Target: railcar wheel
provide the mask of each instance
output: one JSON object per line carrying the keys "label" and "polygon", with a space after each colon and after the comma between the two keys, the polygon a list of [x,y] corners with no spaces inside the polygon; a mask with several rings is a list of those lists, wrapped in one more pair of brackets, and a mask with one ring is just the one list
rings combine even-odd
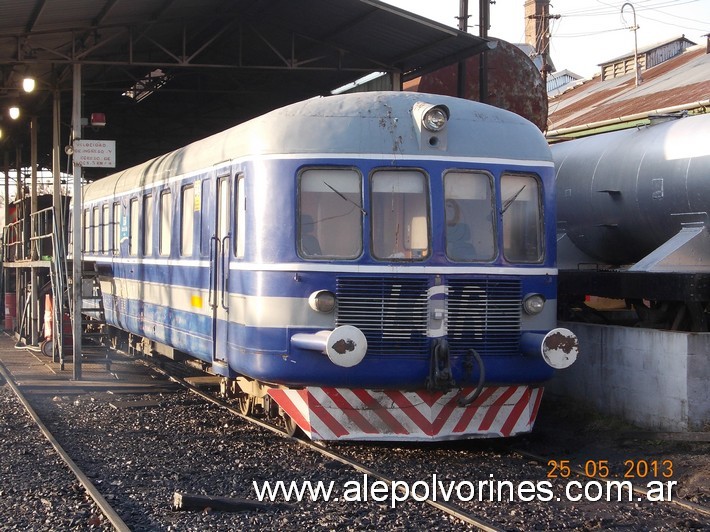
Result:
{"label": "railcar wheel", "polygon": [[284,413],[282,418],[284,419],[286,432],[288,436],[300,439],[304,439],[307,437],[303,431],[293,419],[292,417]]}
{"label": "railcar wheel", "polygon": [[48,357],[52,357],[53,355],[53,341],[51,340],[46,340],[40,343],[40,349],[42,353],[42,354]]}
{"label": "railcar wheel", "polygon": [[254,398],[246,394],[240,394],[237,398],[237,404],[239,412],[243,415],[248,416],[253,413]]}

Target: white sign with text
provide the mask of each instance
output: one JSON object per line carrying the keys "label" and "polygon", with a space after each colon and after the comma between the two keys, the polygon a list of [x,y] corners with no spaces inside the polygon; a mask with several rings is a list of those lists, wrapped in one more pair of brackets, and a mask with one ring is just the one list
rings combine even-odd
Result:
{"label": "white sign with text", "polygon": [[116,151],[115,146],[116,142],[113,140],[76,140],[74,143],[74,162],[83,167],[107,167],[112,168],[116,166]]}

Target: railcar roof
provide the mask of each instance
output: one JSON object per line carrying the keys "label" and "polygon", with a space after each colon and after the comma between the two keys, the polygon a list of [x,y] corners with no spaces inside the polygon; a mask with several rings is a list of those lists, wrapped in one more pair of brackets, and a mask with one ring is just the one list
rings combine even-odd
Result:
{"label": "railcar roof", "polygon": [[[542,134],[532,123],[513,113],[477,102],[444,96],[402,92],[377,92],[348,94],[311,99],[287,106],[91,184],[85,188],[85,200],[101,196],[108,192],[121,193],[174,177],[206,169],[227,161],[253,157],[296,154],[317,156],[321,154],[368,154],[387,157],[413,156],[497,159],[528,161],[551,161],[550,150]],[[451,115],[447,128],[447,145],[445,150],[427,147],[420,149],[411,112],[414,102],[448,106]]]}

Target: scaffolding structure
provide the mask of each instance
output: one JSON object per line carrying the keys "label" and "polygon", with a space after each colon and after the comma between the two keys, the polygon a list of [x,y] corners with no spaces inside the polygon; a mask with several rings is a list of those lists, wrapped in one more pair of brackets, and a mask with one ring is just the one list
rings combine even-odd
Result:
{"label": "scaffolding structure", "polygon": [[[4,307],[4,328],[15,336],[18,345],[38,349],[58,363],[63,370],[67,362],[74,362],[73,351],[74,315],[80,316],[80,328],[82,339],[82,359],[101,360],[110,369],[110,353],[100,280],[94,263],[79,261],[81,272],[78,300],[81,306],[78,313],[74,312],[73,261],[67,252],[68,202],[64,195],[56,203],[52,195],[40,195],[35,199],[25,198],[12,202],[13,219],[3,227],[2,252]],[[32,205],[35,201],[39,209],[32,211]]]}

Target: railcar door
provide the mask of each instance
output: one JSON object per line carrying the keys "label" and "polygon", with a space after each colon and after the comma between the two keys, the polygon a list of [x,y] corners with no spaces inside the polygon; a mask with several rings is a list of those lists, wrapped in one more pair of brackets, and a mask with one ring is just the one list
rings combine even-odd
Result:
{"label": "railcar door", "polygon": [[213,362],[222,363],[227,363],[227,353],[229,322],[229,300],[228,285],[231,242],[230,225],[231,216],[230,197],[230,180],[228,176],[223,176],[217,178],[217,191],[216,195],[214,232],[211,238],[210,247],[211,270],[210,299],[213,321]]}

